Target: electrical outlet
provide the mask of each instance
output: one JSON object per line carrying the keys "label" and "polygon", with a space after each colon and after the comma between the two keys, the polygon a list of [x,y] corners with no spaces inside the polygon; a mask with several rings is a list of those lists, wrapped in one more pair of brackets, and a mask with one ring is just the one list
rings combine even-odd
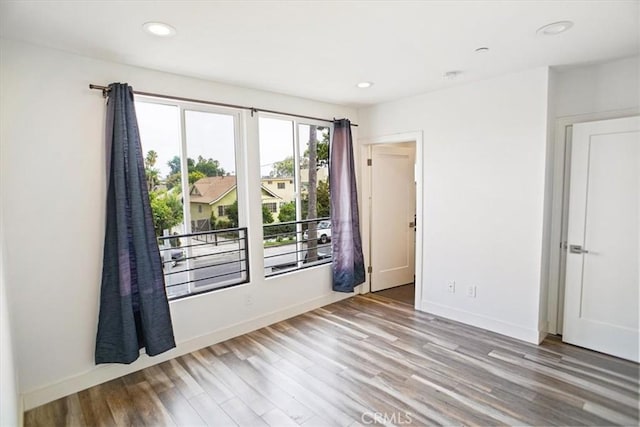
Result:
{"label": "electrical outlet", "polygon": [[469,285],[467,288],[467,296],[473,298],[477,297],[476,296],[476,286],[474,285]]}
{"label": "electrical outlet", "polygon": [[449,292],[451,293],[455,293],[455,281],[449,281],[447,287]]}

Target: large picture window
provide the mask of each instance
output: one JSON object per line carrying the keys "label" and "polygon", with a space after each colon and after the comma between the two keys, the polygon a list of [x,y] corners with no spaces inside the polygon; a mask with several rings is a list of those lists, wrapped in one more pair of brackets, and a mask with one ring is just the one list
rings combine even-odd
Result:
{"label": "large picture window", "polygon": [[265,275],[269,276],[320,264],[331,262],[331,238],[329,172],[328,164],[331,129],[332,124],[324,122],[307,123],[281,117],[261,115],[259,119],[259,126],[262,186]]}
{"label": "large picture window", "polygon": [[238,182],[236,158],[240,114],[234,111],[214,109],[192,104],[172,103],[156,99],[136,98],[136,108],[145,160],[145,169],[155,229],[163,262],[167,292],[170,299],[247,282],[248,276],[246,228],[240,227],[239,213],[243,207],[238,204]]}

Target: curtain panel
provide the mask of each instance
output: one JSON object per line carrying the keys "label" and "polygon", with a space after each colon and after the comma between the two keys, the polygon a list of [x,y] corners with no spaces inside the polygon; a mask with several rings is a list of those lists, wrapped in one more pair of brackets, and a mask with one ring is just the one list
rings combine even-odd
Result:
{"label": "curtain panel", "polygon": [[350,120],[345,119],[334,121],[334,134],[330,152],[330,196],[332,231],[332,250],[333,290],[340,292],[353,292],[355,287],[365,281],[365,270],[360,231],[358,203],[353,153],[353,145]]}
{"label": "curtain panel", "polygon": [[143,160],[143,155],[135,111],[133,90],[126,84],[114,83],[109,86],[109,96],[107,104],[106,143],[108,181],[106,222],[99,318],[95,354],[95,363],[133,363],[138,357],[143,347],[148,355],[153,356],[175,347],[175,343],[164,279],[162,264],[154,229]]}

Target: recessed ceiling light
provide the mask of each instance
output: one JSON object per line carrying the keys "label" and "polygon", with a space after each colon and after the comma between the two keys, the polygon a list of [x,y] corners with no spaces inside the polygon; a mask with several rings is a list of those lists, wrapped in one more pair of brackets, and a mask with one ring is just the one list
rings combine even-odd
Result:
{"label": "recessed ceiling light", "polygon": [[479,53],[485,53],[489,52],[489,48],[487,47],[480,47],[474,50],[476,51],[474,52]]}
{"label": "recessed ceiling light", "polygon": [[373,82],[367,81],[362,81],[364,82],[360,82],[355,85],[359,88],[370,88],[373,84]]}
{"label": "recessed ceiling light", "polygon": [[443,74],[443,77],[448,80],[452,80],[457,78],[458,77],[462,74],[462,71],[454,70],[450,71],[448,71]]}
{"label": "recessed ceiling light", "polygon": [[176,34],[176,29],[170,25],[160,22],[148,22],[143,25],[144,30],[151,34],[156,36],[165,37],[172,36]]}
{"label": "recessed ceiling light", "polygon": [[544,26],[540,28],[536,31],[537,34],[542,35],[548,36],[557,35],[566,31],[573,27],[573,21],[560,21],[558,22],[552,23]]}

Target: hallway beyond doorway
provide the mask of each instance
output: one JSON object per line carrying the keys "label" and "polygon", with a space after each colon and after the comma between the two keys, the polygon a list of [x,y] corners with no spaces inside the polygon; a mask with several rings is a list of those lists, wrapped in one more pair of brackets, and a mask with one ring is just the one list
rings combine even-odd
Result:
{"label": "hallway beyond doorway", "polygon": [[412,283],[376,292],[375,293],[376,296],[380,296],[388,298],[398,302],[405,303],[414,306],[415,296],[415,285]]}

